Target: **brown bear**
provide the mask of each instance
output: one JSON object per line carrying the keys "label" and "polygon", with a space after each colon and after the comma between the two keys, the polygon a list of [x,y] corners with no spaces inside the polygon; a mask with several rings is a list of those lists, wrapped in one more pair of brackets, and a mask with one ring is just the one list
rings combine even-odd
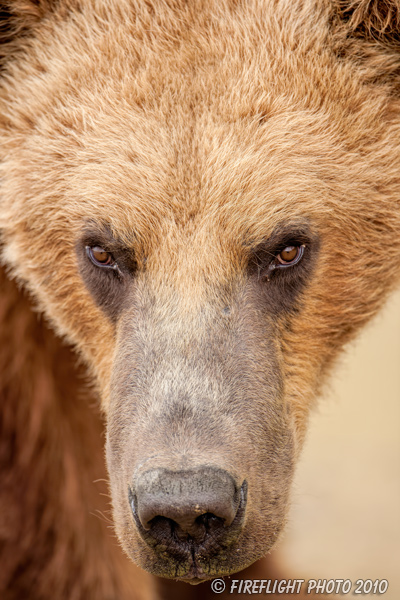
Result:
{"label": "brown bear", "polygon": [[[2,541],[0,588],[3,600],[124,600],[129,598],[206,597],[207,589],[185,585],[232,574],[249,567],[272,549],[285,524],[294,469],[304,440],[309,412],[339,351],[380,308],[400,277],[400,4],[395,0],[2,0],[1,86],[0,90],[2,291],[0,536]],[[101,399],[110,490],[108,498],[102,455],[102,425],[95,409],[97,395]],[[38,314],[42,313],[55,332],[75,347],[80,357],[79,365]],[[110,502],[117,536],[126,557],[111,534]],[[150,574],[180,582],[162,585]],[[264,579],[271,573],[268,561],[262,564]]]}

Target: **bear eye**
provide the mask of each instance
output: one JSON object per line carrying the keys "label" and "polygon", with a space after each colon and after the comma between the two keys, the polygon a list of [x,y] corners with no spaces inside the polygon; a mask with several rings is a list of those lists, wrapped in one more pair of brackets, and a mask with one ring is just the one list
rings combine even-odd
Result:
{"label": "bear eye", "polygon": [[111,253],[105,250],[99,246],[86,246],[86,251],[87,255],[91,261],[95,266],[101,267],[105,267],[116,268],[116,264],[113,258]]}
{"label": "bear eye", "polygon": [[287,246],[276,255],[277,264],[276,262],[275,267],[283,267],[292,266],[298,263],[301,259],[303,257],[305,245],[291,245]]}

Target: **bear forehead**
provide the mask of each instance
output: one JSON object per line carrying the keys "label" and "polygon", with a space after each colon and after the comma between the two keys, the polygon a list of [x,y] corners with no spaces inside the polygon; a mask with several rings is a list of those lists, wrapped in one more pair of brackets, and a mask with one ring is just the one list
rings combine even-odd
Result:
{"label": "bear forehead", "polygon": [[[20,180],[26,181],[25,195],[33,208],[47,194],[59,217],[64,212],[73,228],[81,227],[82,217],[109,220],[121,236],[134,229],[140,238],[162,226],[179,225],[187,232],[200,229],[198,224],[223,223],[225,235],[262,239],[281,221],[301,216],[322,222],[338,209],[338,198],[347,198],[353,184],[348,165],[371,180],[376,175],[370,167],[377,155],[357,157],[355,152],[387,134],[387,123],[383,117],[386,96],[353,82],[361,76],[350,63],[339,62],[331,46],[325,10],[314,3],[218,2],[115,2],[104,4],[81,0],[78,11],[55,19],[51,14],[39,27],[25,58],[10,67],[13,79],[6,79],[0,95],[4,102],[3,148],[6,155],[14,158]],[[315,13],[315,25],[310,24],[309,11]],[[375,109],[371,112],[371,93]]]}
{"label": "bear forehead", "polygon": [[[101,2],[90,0],[70,0],[71,12],[65,8],[57,18],[50,14],[38,27],[27,48],[28,52],[10,67],[15,86],[13,94],[29,96],[29,110],[24,114],[38,117],[52,108],[65,104],[66,97],[78,109],[84,99],[86,107],[95,106],[98,115],[110,114],[110,107],[116,105],[119,112],[125,108],[142,108],[145,123],[154,114],[158,123],[172,124],[176,118],[191,123],[206,111],[215,121],[230,124],[248,119],[260,122],[281,111],[320,110],[329,98],[331,104],[339,103],[343,113],[338,120],[342,121],[349,111],[353,121],[366,96],[353,82],[361,76],[351,64],[337,60],[334,38],[329,29],[329,15],[323,2],[295,0],[291,3],[254,0],[244,3],[232,1],[182,2],[137,2],[133,0]],[[69,124],[84,126],[84,117],[78,111]],[[17,102],[15,109],[23,111],[23,107]],[[45,98],[39,94],[41,89],[47,92]],[[10,82],[5,83],[5,93]]]}

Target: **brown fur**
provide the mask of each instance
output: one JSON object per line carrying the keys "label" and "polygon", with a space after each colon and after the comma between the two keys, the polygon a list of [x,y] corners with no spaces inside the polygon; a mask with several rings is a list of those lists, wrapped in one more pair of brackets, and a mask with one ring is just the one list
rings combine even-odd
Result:
{"label": "brown fur", "polygon": [[0,317],[2,340],[0,356],[1,374],[0,460],[2,479],[0,490],[0,520],[1,560],[0,587],[2,600],[19,600],[23,598],[151,598],[153,586],[150,580],[124,558],[110,530],[111,523],[102,448],[102,426],[89,388],[72,354],[38,318],[23,295],[1,270],[1,290]]}
{"label": "brown fur", "polygon": [[[0,110],[1,162],[0,215],[5,265],[30,293],[57,331],[77,347],[99,389],[108,426],[108,459],[117,532],[126,552],[151,572],[185,578],[186,566],[159,564],[136,531],[126,499],[126,488],[140,462],[157,455],[157,464],[173,469],[202,462],[220,465],[249,483],[248,514],[238,553],[201,565],[203,576],[225,575],[248,565],[272,547],[284,523],[293,468],[305,435],[309,411],[339,350],[377,312],[400,276],[400,71],[398,2],[252,1],[71,0],[57,1],[2,2],[4,16]],[[70,356],[42,326],[43,341],[34,339],[35,319],[12,285],[5,282],[5,348],[16,359],[5,381],[5,463],[12,514],[4,525],[4,537],[13,549],[3,586],[11,598],[18,597],[18,585],[28,587],[40,567],[38,599],[58,586],[58,598],[114,598],[130,592],[119,590],[122,559],[107,543],[100,523],[83,516],[79,506],[96,502],[92,482],[99,468],[96,421],[89,427],[85,399],[71,367],[59,369],[59,361]],[[306,239],[306,254],[299,270],[266,280],[261,277],[267,258],[286,229]],[[107,237],[121,265],[127,265],[123,281],[107,280],[87,262],[84,245]],[[31,481],[28,500],[14,501],[24,480]],[[18,537],[12,533],[24,512],[30,516]],[[43,558],[32,561],[31,546],[35,537]],[[83,570],[74,588],[69,571],[79,569]],[[37,498],[45,486],[47,498],[45,511]],[[113,560],[116,571],[98,566]]]}

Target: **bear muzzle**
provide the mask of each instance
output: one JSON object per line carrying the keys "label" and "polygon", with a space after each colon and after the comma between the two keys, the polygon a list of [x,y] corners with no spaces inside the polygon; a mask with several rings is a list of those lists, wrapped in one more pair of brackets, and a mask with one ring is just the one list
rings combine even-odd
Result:
{"label": "bear muzzle", "polygon": [[140,474],[129,488],[128,495],[134,521],[140,536],[161,561],[172,562],[179,564],[186,563],[189,568],[183,579],[193,582],[209,577],[201,565],[225,553],[236,541],[242,529],[245,517],[247,497],[247,481],[242,482],[240,486],[230,473],[220,468],[209,466],[200,466],[193,469],[173,471],[162,468],[155,468]]}

